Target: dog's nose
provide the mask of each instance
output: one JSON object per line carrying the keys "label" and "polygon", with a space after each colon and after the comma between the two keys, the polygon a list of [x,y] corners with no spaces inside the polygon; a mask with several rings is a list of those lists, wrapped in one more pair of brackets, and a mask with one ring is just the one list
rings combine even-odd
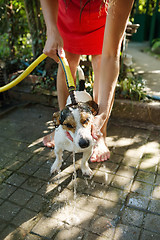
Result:
{"label": "dog's nose", "polygon": [[84,138],[80,138],[79,142],[79,146],[82,148],[87,148],[90,144],[89,140]]}

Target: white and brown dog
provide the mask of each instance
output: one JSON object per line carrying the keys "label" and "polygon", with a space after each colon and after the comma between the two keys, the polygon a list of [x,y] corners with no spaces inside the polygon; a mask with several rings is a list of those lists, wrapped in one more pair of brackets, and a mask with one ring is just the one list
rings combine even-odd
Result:
{"label": "white and brown dog", "polygon": [[54,163],[51,168],[51,174],[56,171],[60,170],[62,164],[63,158],[62,160],[63,151],[65,150],[77,153],[79,152],[83,152],[83,155],[81,163],[81,169],[83,174],[87,175],[91,175],[93,173],[89,167],[88,161],[92,153],[94,144],[94,140],[91,134],[91,126],[95,116],[98,112],[98,105],[93,101],[91,97],[87,92],[83,91],[76,91],[77,105],[72,105],[70,100],[70,96],[68,97],[67,102],[65,108],[61,111],[53,114],[53,120],[55,127],[55,133],[54,140],[55,146],[54,148],[56,159]]}

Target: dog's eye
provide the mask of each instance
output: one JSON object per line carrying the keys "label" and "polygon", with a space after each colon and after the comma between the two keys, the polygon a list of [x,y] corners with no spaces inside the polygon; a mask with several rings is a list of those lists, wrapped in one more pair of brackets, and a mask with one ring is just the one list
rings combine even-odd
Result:
{"label": "dog's eye", "polygon": [[73,126],[71,124],[67,123],[65,124],[64,125],[68,128],[73,128]]}
{"label": "dog's eye", "polygon": [[85,124],[89,122],[89,118],[88,118],[84,120],[83,120],[82,124]]}

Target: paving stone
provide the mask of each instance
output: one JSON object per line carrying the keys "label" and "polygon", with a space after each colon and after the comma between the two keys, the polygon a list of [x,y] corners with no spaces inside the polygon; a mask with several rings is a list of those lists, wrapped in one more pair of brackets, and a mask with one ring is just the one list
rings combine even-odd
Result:
{"label": "paving stone", "polygon": [[136,227],[141,227],[141,226],[143,222],[143,220],[144,212],[136,210],[126,207],[123,212],[122,217],[122,223],[126,225],[130,224],[131,225],[138,226]]}
{"label": "paving stone", "polygon": [[[104,236],[101,235],[100,237],[98,234],[87,231],[83,233],[85,234],[84,235],[83,240],[94,240],[92,239],[101,240],[106,240],[106,236],[102,235]],[[114,238],[110,237],[112,238],[107,237],[107,240],[111,240]]]}
{"label": "paving stone", "polygon": [[65,205],[68,204],[70,205],[71,204],[75,205],[73,204],[75,203],[76,205],[76,202],[79,197],[80,196],[81,196],[80,194],[76,192],[77,193],[73,193],[75,192],[69,189],[65,188],[63,189],[57,189],[57,193],[54,198],[54,202],[53,200],[54,204],[57,200],[57,202],[61,202],[65,204]]}
{"label": "paving stone", "polygon": [[159,143],[160,145],[160,140],[159,135],[160,137],[160,132],[156,130],[155,130],[151,131],[151,132],[148,140],[152,142],[152,141],[156,142],[155,141]]}
{"label": "paving stone", "polygon": [[151,199],[150,204],[149,202],[148,210],[153,212],[156,213],[160,214],[160,200],[156,199]]}
{"label": "paving stone", "polygon": [[94,182],[94,184],[90,187],[86,187],[84,184],[85,188],[83,189],[83,193],[85,193],[92,196],[103,199],[107,199],[106,195],[107,195],[108,190],[109,186],[102,183],[102,184]]}
{"label": "paving stone", "polygon": [[127,226],[122,224],[119,224],[116,228],[114,238],[114,240],[124,239],[122,240],[138,240],[140,235],[140,228],[135,227],[131,226]]}
{"label": "paving stone", "polygon": [[140,194],[136,193],[130,193],[127,199],[127,206],[138,208],[143,209],[147,209],[149,201],[149,198],[147,197],[141,196]]}
{"label": "paving stone", "polygon": [[122,190],[117,188],[111,187],[106,188],[106,190],[105,190],[102,185],[101,190],[99,185],[97,185],[97,190],[94,194],[94,195],[92,194],[94,193],[90,194],[94,196],[100,198],[109,200],[115,202],[119,203],[123,203],[125,201],[127,194],[128,193],[126,193]]}
{"label": "paving stone", "polygon": [[160,238],[160,234],[152,232],[152,231],[143,230],[141,236],[141,238],[139,239],[144,240],[153,240],[151,239],[155,240],[159,240]]}
{"label": "paving stone", "polygon": [[6,237],[2,239],[9,240],[24,240],[27,234],[27,232],[25,230],[21,228],[17,228],[15,229],[11,227],[10,228],[8,227],[2,234],[2,236],[6,236]]}
{"label": "paving stone", "polygon": [[144,148],[142,144],[142,147],[140,144],[140,147],[135,146],[135,147],[134,149],[132,145],[132,148],[129,149],[125,152],[124,157],[129,159],[132,158],[136,158],[137,160],[141,159],[142,156],[144,152]]}
{"label": "paving stone", "polygon": [[[117,163],[117,164],[121,162],[123,158],[123,156],[121,155],[116,154],[111,152],[110,161],[114,162],[112,163]],[[107,163],[106,162],[106,164],[107,164]]]}
{"label": "paving stone", "polygon": [[124,157],[122,161],[122,162],[124,165],[133,167],[137,168],[139,165],[141,161],[141,158],[134,158],[134,156],[130,157]]}
{"label": "paving stone", "polygon": [[6,182],[15,186],[19,186],[27,180],[28,176],[26,176],[22,174],[13,173],[6,181]]}
{"label": "paving stone", "polygon": [[0,206],[0,218],[4,220],[9,221],[19,212],[20,208],[20,207],[13,203],[6,201]]}
{"label": "paving stone", "polygon": [[120,210],[121,206],[120,204],[106,200],[101,199],[90,196],[84,195],[78,195],[76,200],[76,204],[77,208],[80,208],[84,210],[89,211],[98,215],[107,217],[111,219],[116,218]]}
{"label": "paving stone", "polygon": [[50,178],[50,172],[48,168],[40,168],[34,173],[33,177],[34,176],[41,179],[45,181],[48,181]]}
{"label": "paving stone", "polygon": [[102,164],[99,169],[101,171],[113,174],[115,174],[119,166],[119,164],[113,162],[107,161],[103,163]]}
{"label": "paving stone", "polygon": [[14,161],[19,161],[27,163],[26,162],[35,154],[32,152],[23,151],[21,152],[20,152],[16,155],[14,159],[16,160]]}
{"label": "paving stone", "polygon": [[43,156],[37,155],[39,154],[35,154],[29,159],[28,163],[32,165],[34,165],[38,167],[41,167],[44,163],[48,161],[48,158]]}
{"label": "paving stone", "polygon": [[5,154],[1,153],[0,160],[0,169],[2,169],[6,166],[4,165],[8,165],[7,164],[11,159],[3,155]]}
{"label": "paving stone", "polygon": [[62,229],[63,229],[64,222],[63,224],[61,221],[57,221],[57,219],[51,218],[42,217],[39,222],[35,225],[31,232],[32,232],[39,235],[43,237],[52,238],[56,234]]}
{"label": "paving stone", "polygon": [[35,212],[29,210],[24,208],[25,209],[23,209],[13,218],[12,223],[16,226],[18,227],[19,226],[28,232],[31,230],[36,223],[37,219],[37,217],[35,213]]}
{"label": "paving stone", "polygon": [[106,236],[107,240],[109,237],[109,239],[113,238],[113,237],[115,230],[115,229],[112,223],[112,220],[106,217],[100,216],[94,216],[94,218],[91,222],[90,229],[93,233],[97,233],[99,235]]}
{"label": "paving stone", "polygon": [[150,184],[137,181],[134,181],[134,182],[131,188],[131,191],[134,192],[141,194],[142,196],[149,197],[151,193],[152,189],[152,185]]}
{"label": "paving stone", "polygon": [[47,200],[42,197],[43,196],[38,195],[34,195],[29,201],[26,205],[26,208],[28,208],[36,212],[39,212],[42,208],[43,203]]}
{"label": "paving stone", "polygon": [[138,171],[138,173],[136,177],[136,180],[139,181],[147,183],[153,184],[155,180],[155,174],[153,173],[148,172],[144,171],[140,171],[142,170]]}
{"label": "paving stone", "polygon": [[41,237],[37,235],[31,234],[27,234],[27,237],[26,235],[25,240],[43,240],[42,237]]}
{"label": "paving stone", "polygon": [[20,189],[20,188],[16,190],[9,198],[9,200],[17,204],[18,205],[22,206],[26,204],[33,195],[34,194],[30,192],[23,189]]}
{"label": "paving stone", "polygon": [[132,179],[121,176],[117,176],[117,174],[113,179],[111,183],[112,186],[118,188],[128,191],[130,190],[131,186],[133,180]]}
{"label": "paving stone", "polygon": [[1,232],[0,236],[0,240],[5,240],[3,239],[8,240],[12,240],[13,238],[13,234],[11,234],[15,231],[15,227],[13,225],[9,224],[7,224],[7,227],[2,231]]}
{"label": "paving stone", "polygon": [[[4,156],[9,157],[10,159],[17,155],[19,152],[23,151],[24,147],[25,149],[25,145],[24,143],[20,141],[16,141],[9,139],[7,133],[6,135],[7,137],[6,142],[5,140],[2,144],[1,142],[1,148],[2,146]],[[8,149],[8,145],[9,147],[9,152]]]}
{"label": "paving stone", "polygon": [[0,198],[0,205],[4,202],[4,201],[5,200]]}
{"label": "paving stone", "polygon": [[53,213],[52,213],[51,217],[57,219],[59,223],[60,222],[63,222],[67,224],[68,225],[73,226],[77,226],[84,229],[89,230],[90,221],[94,218],[94,213],[88,212],[90,211],[85,211],[82,209],[77,208],[75,207],[74,209],[74,204],[70,204],[72,205],[65,205],[57,210],[53,209]]}
{"label": "paving stone", "polygon": [[160,175],[158,175],[156,176],[155,185],[160,185]]}
{"label": "paving stone", "polygon": [[[158,173],[160,176],[160,163],[158,165]],[[160,161],[160,157],[157,158],[159,158],[159,162]]]}
{"label": "paving stone", "polygon": [[158,156],[160,154],[159,143],[160,142],[154,141],[150,141],[152,142],[148,141],[145,145],[145,153],[150,154],[153,156]]}
{"label": "paving stone", "polygon": [[24,163],[20,161],[15,161],[15,159],[13,159],[11,160],[4,165],[6,166],[4,166],[7,170],[14,171],[18,170],[18,169],[23,166],[21,165],[24,165]]}
{"label": "paving stone", "polygon": [[66,239],[66,235],[68,239],[73,240],[82,240],[84,235],[84,230],[81,229],[77,227],[72,226],[74,227],[69,228],[71,227],[68,227],[67,229],[67,227],[59,231],[57,235],[54,238],[54,240],[62,240]]}
{"label": "paving stone", "polygon": [[148,212],[144,220],[144,229],[148,230],[153,231],[156,233],[159,233],[160,235],[160,227],[159,229],[160,223],[160,216],[158,215],[156,215],[149,213]]}
{"label": "paving stone", "polygon": [[7,199],[15,190],[16,192],[17,187],[9,184],[3,183],[2,185],[1,183],[0,190],[0,197],[4,199]]}
{"label": "paving stone", "polygon": [[41,145],[39,142],[40,140],[42,143],[43,138],[41,138],[37,140],[29,145],[27,149],[24,149],[29,152],[33,152],[35,154],[40,157],[41,156],[45,156],[46,152],[47,154],[46,147]]}
{"label": "paving stone", "polygon": [[[90,180],[86,178],[85,180],[85,178],[83,179],[77,177],[76,179],[77,191],[78,192],[84,192],[85,194],[85,190],[89,195],[89,192],[95,191],[94,190],[96,187],[96,182],[95,185],[93,181],[88,181]],[[67,188],[71,189],[72,191],[74,188],[74,181],[72,181],[73,177],[70,182],[67,186]]]}
{"label": "paving stone", "polygon": [[153,158],[146,159],[142,159],[142,161],[139,167],[139,169],[144,170],[146,171],[155,173],[157,169],[157,165],[158,161],[157,157],[151,157]]}
{"label": "paving stone", "polygon": [[32,192],[36,192],[44,185],[44,181],[41,180],[35,177],[32,176],[28,178],[26,182],[21,185],[21,188],[23,188]]}
{"label": "paving stone", "polygon": [[116,143],[115,146],[112,150],[114,154],[118,154],[122,156],[125,154],[126,154],[128,147],[122,147],[116,146]]}
{"label": "paving stone", "polygon": [[[15,146],[15,148],[10,147],[10,148],[9,152],[7,148],[6,151],[4,148],[3,150],[3,154],[6,158],[11,159],[15,158],[15,156],[22,150],[17,150]],[[6,142],[6,145],[9,146],[9,143]]]}
{"label": "paving stone", "polygon": [[113,179],[114,177],[114,175],[106,172],[97,170],[94,175],[92,179],[94,183],[95,182],[102,184],[109,185]]}
{"label": "paving stone", "polygon": [[155,186],[153,189],[152,193],[151,193],[153,198],[160,199],[160,186]]}
{"label": "paving stone", "polygon": [[128,178],[132,178],[130,179],[134,178],[135,174],[137,170],[137,169],[132,167],[126,166],[121,165],[116,173],[116,175],[121,176]]}
{"label": "paving stone", "polygon": [[5,221],[0,219],[0,231],[1,233],[6,226],[7,226],[7,222],[5,222]]}
{"label": "paving stone", "polygon": [[0,178],[0,183],[3,183],[5,179],[7,179],[12,173],[13,172],[6,170],[8,169],[4,169],[1,171]]}
{"label": "paving stone", "polygon": [[31,164],[30,163],[29,161],[28,163],[27,163],[18,170],[18,172],[23,173],[29,175],[31,175],[35,173],[39,168],[39,166]]}
{"label": "paving stone", "polygon": [[[47,184],[46,189],[46,193],[48,189],[48,186],[50,189],[50,185],[51,186],[53,194],[55,192],[56,194],[56,191],[59,192],[66,187],[71,188],[73,190],[75,185],[73,179],[74,179],[73,174],[70,174],[64,170],[65,171],[58,173],[60,174],[57,174],[50,179]],[[80,186],[81,182],[81,179],[77,178],[76,180],[76,184]],[[56,189],[57,187],[57,191]]]}

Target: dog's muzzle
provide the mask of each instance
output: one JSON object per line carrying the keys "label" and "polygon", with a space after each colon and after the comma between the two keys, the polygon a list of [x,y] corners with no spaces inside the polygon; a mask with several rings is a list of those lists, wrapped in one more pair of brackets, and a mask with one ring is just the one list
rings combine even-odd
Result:
{"label": "dog's muzzle", "polygon": [[80,138],[79,142],[79,146],[82,148],[86,148],[89,147],[90,143],[90,141],[86,138]]}

